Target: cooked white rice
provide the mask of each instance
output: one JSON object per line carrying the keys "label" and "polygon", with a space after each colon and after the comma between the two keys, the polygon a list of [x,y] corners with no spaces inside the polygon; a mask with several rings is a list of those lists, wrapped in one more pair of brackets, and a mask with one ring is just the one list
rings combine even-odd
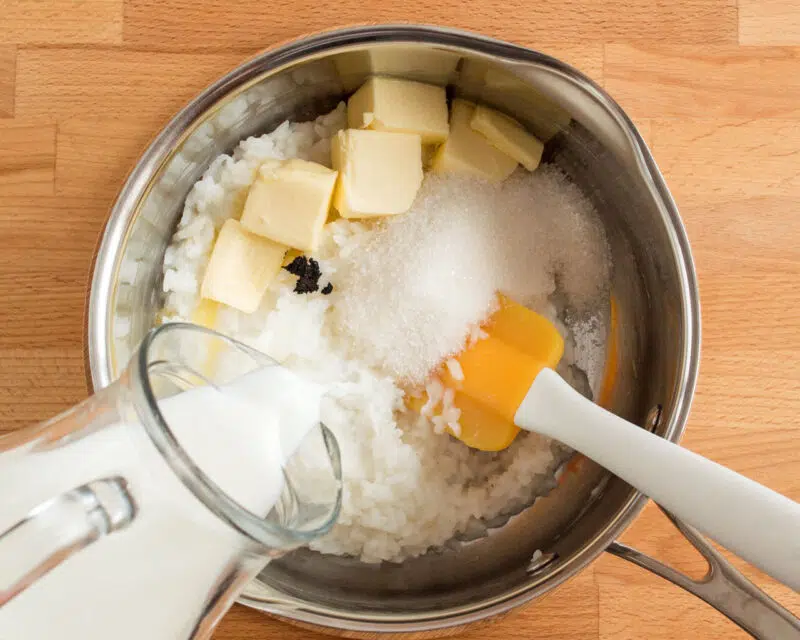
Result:
{"label": "cooked white rice", "polygon": [[[507,450],[494,454],[475,451],[446,435],[439,435],[453,415],[443,417],[445,425],[433,425],[433,417],[404,410],[404,393],[397,381],[374,366],[348,356],[350,348],[331,319],[338,292],[325,296],[318,293],[299,295],[293,292],[295,278],[283,270],[268,290],[259,309],[249,316],[230,308],[221,308],[215,328],[263,351],[279,361],[329,387],[322,409],[322,420],[336,435],[343,455],[344,499],[340,520],[330,534],[312,543],[312,548],[331,554],[352,554],[366,562],[399,561],[444,544],[474,526],[475,521],[513,513],[553,486],[554,470],[563,457],[563,449],[535,434],[521,434]],[[246,193],[263,159],[298,157],[330,165],[330,137],[347,123],[344,103],[335,111],[308,123],[284,123],[271,133],[242,141],[233,154],[218,157],[188,195],[181,221],[164,259],[164,320],[189,320],[199,301],[199,288],[217,230],[226,219],[240,215]],[[326,227],[321,248],[314,256],[320,263],[324,278],[335,281],[336,274],[370,238],[373,232],[368,224],[339,219]],[[567,375],[573,347],[571,343],[562,370]],[[555,310],[547,307],[544,311],[554,318]]]}

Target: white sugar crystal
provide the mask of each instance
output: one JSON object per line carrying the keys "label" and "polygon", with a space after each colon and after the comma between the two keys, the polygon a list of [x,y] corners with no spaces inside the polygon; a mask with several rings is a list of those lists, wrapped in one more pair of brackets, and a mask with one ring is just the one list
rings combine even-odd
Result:
{"label": "white sugar crystal", "polygon": [[521,304],[536,306],[555,291],[557,274],[569,304],[578,310],[594,304],[607,285],[609,268],[606,239],[589,202],[558,169],[544,165],[536,173],[518,172],[499,186],[464,177],[428,175],[410,212],[378,223],[371,238],[355,251],[339,256],[344,259],[337,282],[340,297],[333,313],[338,330],[351,341],[351,355],[374,366],[394,378],[420,384],[435,368],[485,334],[479,327],[496,308],[496,292],[501,291]]}

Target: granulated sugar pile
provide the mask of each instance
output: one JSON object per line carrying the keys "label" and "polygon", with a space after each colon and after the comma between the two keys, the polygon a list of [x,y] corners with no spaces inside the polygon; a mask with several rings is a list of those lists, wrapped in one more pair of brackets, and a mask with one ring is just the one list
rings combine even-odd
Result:
{"label": "granulated sugar pile", "polygon": [[341,294],[333,312],[338,330],[350,339],[352,356],[375,366],[388,375],[413,383],[422,382],[439,363],[464,348],[469,332],[492,313],[497,290],[526,305],[539,308],[556,289],[555,278],[558,274],[571,307],[583,311],[604,294],[608,278],[608,251],[603,234],[585,197],[554,167],[544,167],[533,174],[521,172],[499,185],[462,177],[428,175],[410,213],[379,223],[369,241],[345,260],[336,283]]}
{"label": "granulated sugar pile", "polygon": [[[448,355],[458,352],[492,310],[496,289],[556,320],[568,310],[583,323],[594,322],[602,336],[602,318],[595,313],[607,298],[609,263],[606,240],[590,204],[558,169],[544,165],[532,174],[520,171],[499,187],[460,178],[428,176],[411,211],[383,222],[338,220],[325,226],[320,249],[312,256],[319,264],[322,282],[332,284],[332,292],[294,293],[297,278],[285,270],[272,282],[257,312],[248,315],[223,306],[214,327],[263,351],[289,367],[327,386],[321,420],[336,434],[342,453],[344,499],[340,519],[330,534],[310,544],[323,553],[350,554],[366,562],[399,561],[449,543],[480,521],[514,513],[554,486],[554,471],[566,454],[565,449],[538,435],[521,433],[507,450],[492,454],[473,450],[448,435],[436,434],[431,419],[406,409],[404,390],[410,382],[421,382]],[[240,216],[243,198],[260,162],[267,158],[303,157],[329,164],[328,139],[346,123],[343,107],[311,124],[284,123],[275,132],[243,141],[233,155],[218,158],[190,194],[164,264],[165,320],[190,320],[201,299],[198,292],[216,231],[227,218]],[[577,355],[585,361],[602,361],[602,345],[596,340],[581,340],[579,355],[570,329],[560,324],[567,346],[559,371],[568,379]]]}

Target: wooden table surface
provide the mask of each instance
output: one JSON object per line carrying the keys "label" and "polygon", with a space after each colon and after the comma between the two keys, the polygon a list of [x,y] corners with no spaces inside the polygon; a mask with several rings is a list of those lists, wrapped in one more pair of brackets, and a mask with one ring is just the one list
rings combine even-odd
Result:
{"label": "wooden table surface", "polygon": [[[86,392],[82,346],[84,308],[91,256],[114,195],[145,144],[176,110],[214,79],[260,49],[313,30],[359,22],[415,21],[462,27],[530,46],[565,59],[602,84],[635,119],[664,173],[685,220],[699,271],[703,318],[703,352],[700,381],[684,445],[800,501],[800,0],[542,0],[499,2],[480,0],[393,0],[274,3],[249,0],[0,0],[0,428],[8,430],[39,421],[80,400]],[[553,596],[493,626],[463,635],[464,639],[603,639],[742,638],[745,634],[703,603],[660,579],[612,557],[603,557]],[[704,571],[704,563],[651,504],[622,540],[696,576]],[[214,636],[222,640],[317,638],[237,605]],[[736,561],[757,584],[799,614],[800,595]]]}

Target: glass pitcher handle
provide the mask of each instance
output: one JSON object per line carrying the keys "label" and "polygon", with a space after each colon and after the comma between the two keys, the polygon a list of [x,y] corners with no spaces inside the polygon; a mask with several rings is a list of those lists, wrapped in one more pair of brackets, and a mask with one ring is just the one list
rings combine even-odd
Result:
{"label": "glass pitcher handle", "polygon": [[99,539],[130,524],[136,516],[136,505],[127,487],[127,483],[121,476],[95,480],[48,500],[31,510],[24,519],[0,534],[0,608],[39,579],[73,555]]}

